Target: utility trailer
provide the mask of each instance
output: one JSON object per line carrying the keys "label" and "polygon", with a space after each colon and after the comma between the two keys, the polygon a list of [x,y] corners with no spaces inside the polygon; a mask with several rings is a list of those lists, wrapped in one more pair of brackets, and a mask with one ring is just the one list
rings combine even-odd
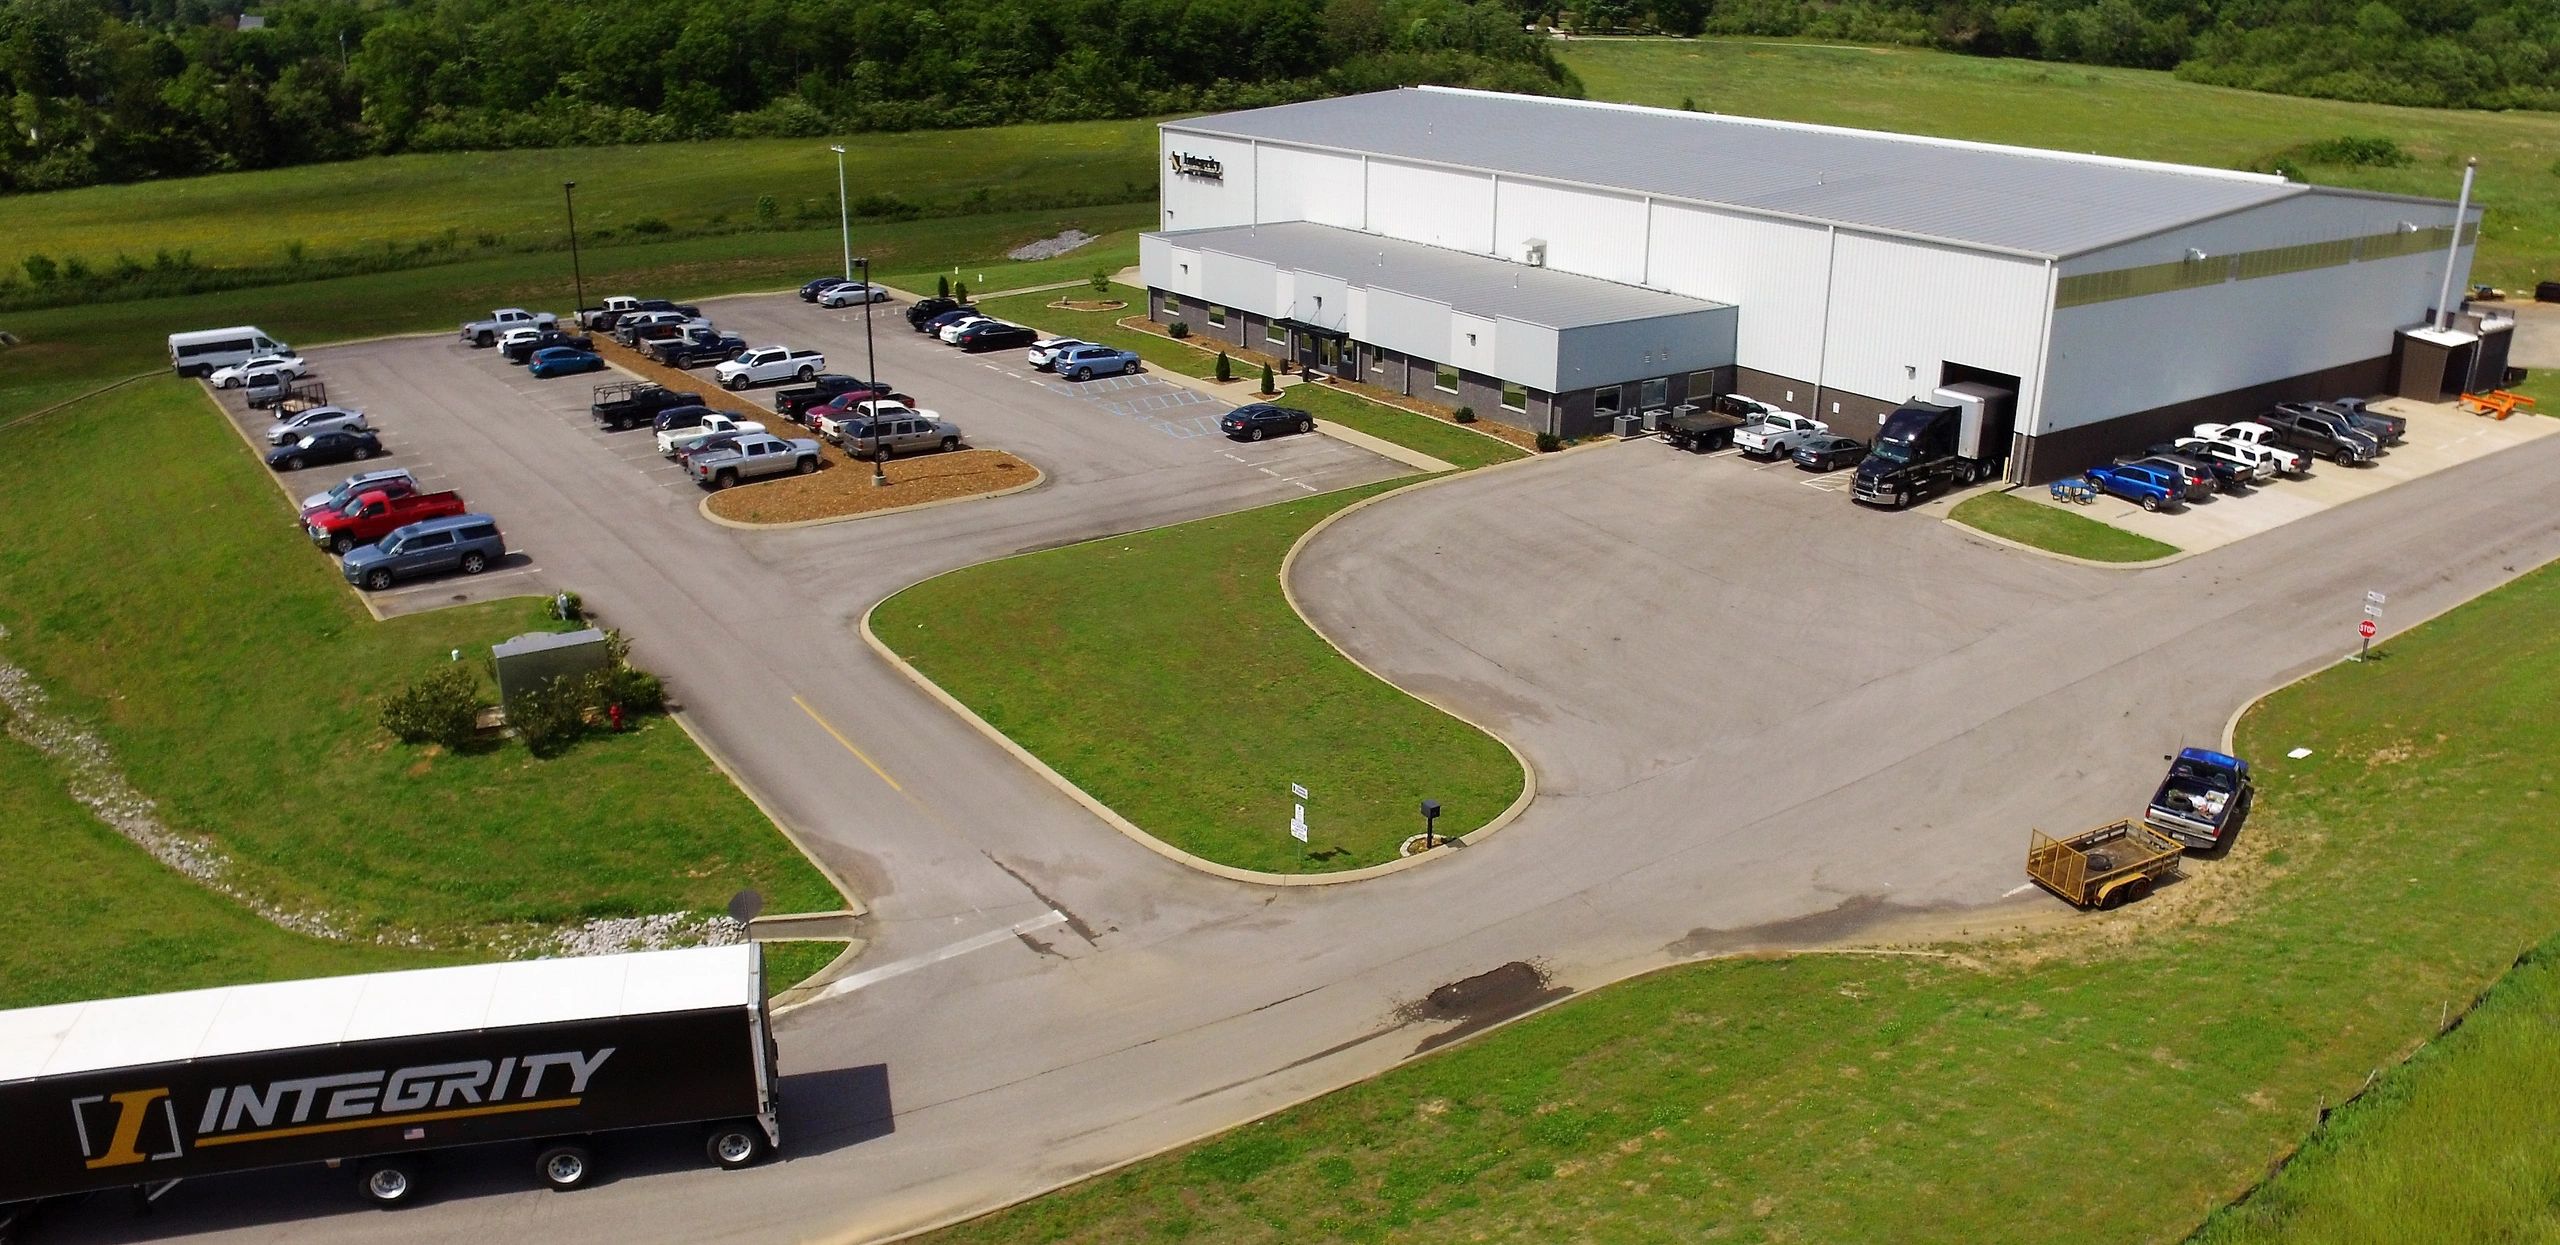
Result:
{"label": "utility trailer", "polygon": [[561,1190],[586,1184],[594,1168],[586,1138],[614,1130],[702,1124],[708,1160],[724,1169],[748,1166],[779,1144],[775,1063],[758,946],[742,945],[492,964],[247,985],[0,1011],[0,1228],[38,1201],[128,1187],[154,1199],[184,1179],[311,1162],[356,1168],[360,1192],[383,1205],[415,1201],[431,1151],[498,1142],[523,1143],[539,1182]]}
{"label": "utility trailer", "polygon": [[2128,818],[2059,840],[2038,830],[2032,831],[2027,863],[2029,879],[2078,907],[2111,909],[2148,895],[2160,881],[2177,876],[2184,856],[2181,844]]}

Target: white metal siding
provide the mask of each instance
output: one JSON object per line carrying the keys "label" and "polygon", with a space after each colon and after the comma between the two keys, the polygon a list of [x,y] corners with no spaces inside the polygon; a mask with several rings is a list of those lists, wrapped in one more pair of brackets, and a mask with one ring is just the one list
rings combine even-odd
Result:
{"label": "white metal siding", "polygon": [[1374,159],[1369,161],[1367,231],[1444,248],[1483,253],[1493,252],[1493,182],[1490,176]]}
{"label": "white metal siding", "polygon": [[1929,393],[1939,385],[1943,364],[1957,363],[2020,377],[2018,426],[2038,432],[2036,362],[2048,304],[2048,273],[2040,262],[1841,232],[1837,236],[1828,315],[1828,344],[1819,381],[1827,386],[1891,402]]}
{"label": "white metal siding", "polygon": [[1256,223],[1304,220],[1354,229],[1364,229],[1362,158],[1264,143],[1257,156]]}
{"label": "white metal siding", "polygon": [[1282,314],[1305,323],[1348,332],[1349,304],[1346,282],[1339,278],[1301,271],[1295,274],[1292,284],[1292,297]]}
{"label": "white metal siding", "polygon": [[1559,333],[1554,329],[1513,320],[1504,320],[1499,323],[1495,365],[1486,370],[1496,377],[1517,383],[1527,388],[1553,393],[1559,390],[1558,362],[1560,350]]}
{"label": "white metal siding", "polygon": [[1495,251],[1508,260],[1523,262],[1525,243],[1534,238],[1547,242],[1547,267],[1630,284],[1645,284],[1646,206],[1642,198],[1504,179],[1498,187],[1495,216]]}
{"label": "white metal siding", "polygon": [[1782,376],[1813,380],[1820,369],[1830,238],[1826,229],[1657,201],[1651,215],[1649,285],[1675,293],[1738,305],[1734,361],[1742,366]]}
{"label": "white metal siding", "polygon": [[[1253,200],[1256,180],[1254,144],[1240,140],[1192,135],[1160,130],[1159,166],[1161,171],[1159,228],[1188,229],[1255,223]],[[1224,178],[1216,180],[1177,175],[1171,170],[1170,157],[1177,151],[1222,161]]]}
{"label": "white metal siding", "polygon": [[1140,264],[1142,277],[1150,287],[1195,296],[1201,296],[1203,257],[1199,252],[1176,246],[1158,237],[1142,234]]}
{"label": "white metal siding", "polygon": [[1366,332],[1360,338],[1372,344],[1424,359],[1441,360],[1450,337],[1450,309],[1445,305],[1391,291],[1371,289],[1366,295]]}
{"label": "white metal siding", "polygon": [[1500,330],[1495,320],[1471,314],[1453,312],[1450,317],[1450,329],[1446,351],[1439,358],[1469,371],[1485,374],[1495,374],[1499,368],[1497,336]]}
{"label": "white metal siding", "polygon": [[2453,207],[2316,192],[2063,260],[2058,267],[2064,276],[2185,260],[2191,247],[2213,256],[2394,232],[2405,222],[2423,228],[2443,227],[2452,223]]}
{"label": "white metal siding", "polygon": [[1201,275],[1197,296],[1212,304],[1229,308],[1259,310],[1273,302],[1277,276],[1272,265],[1260,261],[1213,252],[1202,252],[1199,268]]}
{"label": "white metal siding", "polygon": [[1617,324],[1585,326],[1559,334],[1556,390],[1565,391],[1680,374],[1733,364],[1737,308],[1718,307],[1676,316]]}

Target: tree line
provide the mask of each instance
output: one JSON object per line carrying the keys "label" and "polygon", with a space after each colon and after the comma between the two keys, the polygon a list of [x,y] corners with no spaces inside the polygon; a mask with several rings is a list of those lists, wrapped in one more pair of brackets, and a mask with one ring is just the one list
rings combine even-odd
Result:
{"label": "tree line", "polygon": [[0,138],[0,190],[26,191],[394,153],[958,127],[1228,109],[1425,82],[1576,95],[1580,88],[1506,0],[987,0],[965,5],[918,0],[276,0],[256,5],[258,21],[240,22],[241,0],[0,0],[0,89],[10,127]]}

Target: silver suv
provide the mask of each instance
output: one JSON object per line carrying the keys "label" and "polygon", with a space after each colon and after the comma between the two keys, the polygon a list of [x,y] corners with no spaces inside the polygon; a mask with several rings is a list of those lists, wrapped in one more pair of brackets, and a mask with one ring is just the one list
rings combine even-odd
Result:
{"label": "silver suv", "polygon": [[859,425],[847,425],[842,431],[840,444],[853,457],[885,459],[899,454],[934,449],[949,451],[959,448],[963,434],[956,423],[942,419],[932,411],[916,411],[899,415],[876,418]]}

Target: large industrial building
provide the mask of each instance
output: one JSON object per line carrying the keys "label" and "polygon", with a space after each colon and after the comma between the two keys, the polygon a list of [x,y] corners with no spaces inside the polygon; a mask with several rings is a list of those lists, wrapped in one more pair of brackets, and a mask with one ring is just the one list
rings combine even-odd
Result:
{"label": "large industrial building", "polygon": [[1870,436],[1883,413],[1945,385],[1971,381],[2015,392],[2010,478],[2042,482],[2204,419],[2244,417],[2279,399],[2457,387],[2477,371],[2491,344],[2426,327],[2452,262],[2456,292],[2468,274],[2479,212],[2467,213],[2456,248],[2454,202],[2303,185],[2276,176],[1724,116],[1441,88],[1420,87],[1164,123],[1161,229],[1141,240],[1152,317],[1324,371],[1568,438],[1613,428],[1616,419],[1733,391]]}

